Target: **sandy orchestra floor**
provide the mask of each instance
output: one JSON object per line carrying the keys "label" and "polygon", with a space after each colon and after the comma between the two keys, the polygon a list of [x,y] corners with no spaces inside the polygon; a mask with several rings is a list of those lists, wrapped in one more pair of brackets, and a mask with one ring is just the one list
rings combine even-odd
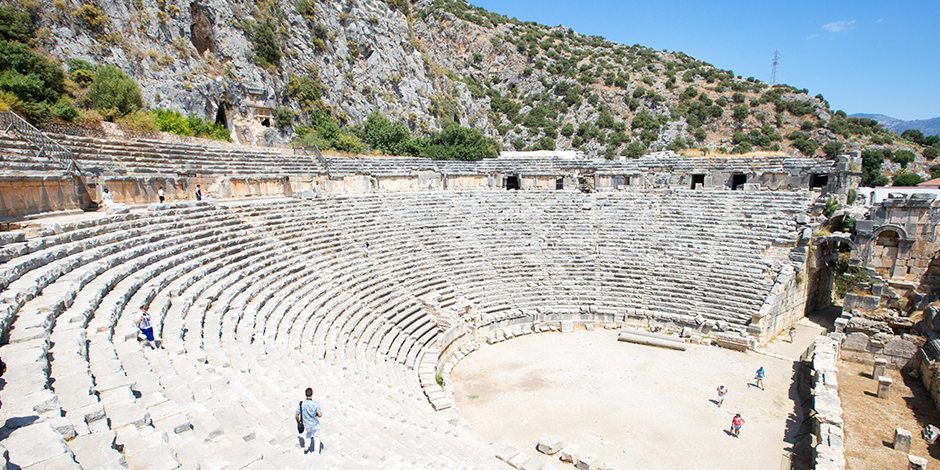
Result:
{"label": "sandy orchestra floor", "polygon": [[[804,319],[795,345],[778,339],[766,347],[775,357],[754,352],[740,353],[709,346],[693,345],[684,352],[617,342],[617,329],[529,335],[479,349],[461,361],[450,375],[461,416],[498,446],[513,445],[534,456],[538,438],[544,433],[559,435],[585,452],[599,454],[606,466],[618,469],[700,469],[705,468],[778,470],[802,420],[795,405],[794,362],[783,357],[798,357],[811,341],[815,328]],[[730,422],[735,413],[741,413],[746,422],[738,439],[729,434]],[[767,371],[765,391],[753,385],[755,370],[762,365]],[[730,390],[723,407],[718,408],[716,387],[723,382]],[[555,459],[542,455],[547,462]]]}

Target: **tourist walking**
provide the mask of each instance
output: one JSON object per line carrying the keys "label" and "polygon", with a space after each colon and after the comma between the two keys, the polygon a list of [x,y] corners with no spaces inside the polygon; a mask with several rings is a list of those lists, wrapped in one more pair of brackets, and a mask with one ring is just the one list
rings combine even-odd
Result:
{"label": "tourist walking", "polygon": [[202,199],[202,195],[201,186],[198,184],[197,184],[195,192],[195,197],[197,201],[201,201]]}
{"label": "tourist walking", "polygon": [[160,204],[165,202],[165,195],[163,187],[161,185],[158,190],[158,196]]}
{"label": "tourist walking", "polygon": [[791,345],[794,341],[796,336],[796,328],[792,326],[791,325],[788,332]]}
{"label": "tourist walking", "polygon": [[721,407],[725,398],[725,397],[729,390],[728,389],[724,384],[722,384],[717,388],[718,396],[718,407]]}
{"label": "tourist walking", "polygon": [[761,367],[756,371],[755,376],[756,385],[760,387],[763,391],[764,389],[764,385],[763,381],[765,374],[763,367]]}
{"label": "tourist walking", "polygon": [[151,321],[147,305],[142,305],[135,319],[135,323],[139,329],[143,332],[151,348],[152,349],[156,349],[156,343]]}
{"label": "tourist walking", "polygon": [[363,245],[364,254],[364,258],[368,258],[369,256],[369,250],[370,246],[368,242],[365,242],[364,247]]}
{"label": "tourist walking", "polygon": [[106,207],[110,207],[113,203],[113,197],[112,195],[106,187],[103,191],[103,205]]}
{"label": "tourist walking", "polygon": [[319,420],[322,416],[322,411],[318,402],[312,399],[313,389],[308,387],[305,391],[305,399],[299,403],[295,415],[295,419],[300,426],[302,424],[304,432],[304,453],[312,452],[318,456],[320,453],[321,441]]}
{"label": "tourist walking", "polygon": [[731,432],[734,437],[739,437],[740,430],[743,425],[745,421],[743,419],[740,414],[735,414],[732,420],[731,427]]}

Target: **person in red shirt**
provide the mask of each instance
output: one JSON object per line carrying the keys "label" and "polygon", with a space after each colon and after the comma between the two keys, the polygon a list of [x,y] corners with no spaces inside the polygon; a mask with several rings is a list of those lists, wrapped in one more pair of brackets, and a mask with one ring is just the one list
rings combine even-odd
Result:
{"label": "person in red shirt", "polygon": [[740,414],[735,414],[732,420],[731,432],[734,437],[739,437],[740,430],[743,425],[745,421],[743,419]]}

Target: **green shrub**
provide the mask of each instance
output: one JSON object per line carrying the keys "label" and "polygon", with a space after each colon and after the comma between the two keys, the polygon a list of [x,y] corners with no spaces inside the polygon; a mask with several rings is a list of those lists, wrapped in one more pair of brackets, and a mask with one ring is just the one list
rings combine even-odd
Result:
{"label": "green shrub", "polygon": [[836,141],[826,143],[823,147],[823,151],[829,158],[834,159],[838,157],[841,153],[843,149],[843,143]]}
{"label": "green shrub", "polygon": [[791,145],[799,150],[805,155],[810,156],[814,156],[815,152],[818,147],[817,143],[811,140],[798,139],[792,142]]}
{"label": "green shrub", "polygon": [[278,129],[283,130],[287,129],[293,126],[294,120],[294,115],[293,111],[289,108],[283,106],[279,106],[274,110],[273,114],[275,123]]}
{"label": "green shrub", "polygon": [[57,103],[66,92],[64,72],[60,66],[22,44],[6,41],[0,41],[0,92],[7,94],[8,98],[3,100],[15,111],[31,122],[41,126],[53,117],[50,107]]}
{"label": "green shrub", "polygon": [[743,104],[745,100],[745,96],[744,94],[739,92],[736,92],[732,94],[732,101],[735,103],[739,104]]}
{"label": "green shrub", "polygon": [[882,162],[886,159],[890,159],[892,152],[887,149],[882,149],[878,150],[863,150],[861,155],[862,157],[862,178],[861,185],[869,187],[884,186],[888,185],[889,180],[886,176],[882,174],[881,169]]}
{"label": "green shrub", "polygon": [[748,153],[753,151],[753,146],[748,142],[742,142],[733,148],[732,153],[739,154],[743,154]]}
{"label": "green shrub", "polygon": [[892,186],[907,187],[914,187],[926,180],[919,175],[902,169],[895,174],[892,182]]}
{"label": "green shrub", "polygon": [[749,115],[749,111],[747,107],[742,105],[738,105],[733,108],[733,116],[735,120],[742,121],[746,119]]}
{"label": "green shrub", "polygon": [[391,121],[377,113],[371,113],[363,124],[365,140],[372,149],[391,155],[401,155],[405,154],[405,145],[410,139],[410,134],[407,128],[404,124]]}
{"label": "green shrub", "polygon": [[285,88],[285,97],[296,102],[302,111],[310,111],[324,107],[321,97],[324,86],[317,78],[301,77],[291,74],[288,78],[288,82]]}
{"label": "green shrub", "polygon": [[625,156],[632,158],[637,158],[643,155],[647,152],[647,147],[643,144],[639,142],[634,142],[629,144],[622,153]]}
{"label": "green shrub", "polygon": [[112,65],[107,65],[99,68],[90,87],[89,96],[93,109],[98,111],[109,120],[113,120],[118,117],[124,116],[137,110],[142,107],[142,100],[140,88],[134,80],[126,76],[123,71]]}
{"label": "green shrub", "polygon": [[937,158],[940,154],[940,150],[936,147],[928,147],[922,151],[923,157],[927,160],[933,160]]}
{"label": "green shrub", "polygon": [[832,216],[838,208],[838,205],[833,197],[829,197],[827,200],[825,205],[823,209],[823,215],[828,218],[832,217]]}
{"label": "green shrub", "polygon": [[856,190],[854,189],[849,189],[847,193],[846,202],[847,205],[852,205],[856,202],[858,194]]}
{"label": "green shrub", "polygon": [[574,132],[574,128],[573,124],[569,122],[570,123],[567,123],[563,126],[562,127],[560,131],[561,135],[568,137],[570,137]]}
{"label": "green shrub", "polygon": [[707,137],[706,131],[701,128],[699,128],[695,130],[694,135],[695,139],[700,142],[704,142]]}
{"label": "green shrub", "polygon": [[125,127],[144,132],[153,132],[158,130],[154,114],[140,110],[136,110],[116,119],[115,122]]}
{"label": "green shrub", "polygon": [[9,41],[22,43],[26,43],[32,38],[35,28],[28,12],[9,6],[0,6],[0,41]]}
{"label": "green shrub", "polygon": [[429,145],[426,151],[428,157],[439,159],[474,160],[486,158],[494,158],[498,156],[501,147],[494,139],[486,137],[479,129],[461,127],[457,123],[452,123],[440,132],[432,134],[429,140]]}
{"label": "green shrub", "polygon": [[94,78],[97,68],[95,65],[86,61],[78,59],[70,59],[67,63],[69,71],[69,77],[77,84],[83,87],[86,87],[91,84]]}
{"label": "green shrub", "polygon": [[251,40],[254,52],[259,65],[265,68],[269,66],[279,67],[282,54],[281,50],[276,38],[274,24],[268,21],[259,24],[254,27],[251,36]]}
{"label": "green shrub", "polygon": [[51,112],[59,119],[66,122],[75,122],[81,116],[81,112],[76,107],[72,105],[71,100],[63,99],[51,107]]}
{"label": "green shrub", "polygon": [[906,168],[908,164],[909,164],[915,160],[915,155],[913,152],[906,150],[898,150],[890,157],[892,161],[901,165],[902,168]]}
{"label": "green shrub", "polygon": [[340,133],[333,142],[333,147],[338,150],[350,153],[363,153],[365,149],[360,139],[353,135],[346,133]]}
{"label": "green shrub", "polygon": [[84,4],[72,14],[89,29],[95,32],[100,33],[104,32],[108,23],[108,18],[101,9],[94,5],[88,4]]}

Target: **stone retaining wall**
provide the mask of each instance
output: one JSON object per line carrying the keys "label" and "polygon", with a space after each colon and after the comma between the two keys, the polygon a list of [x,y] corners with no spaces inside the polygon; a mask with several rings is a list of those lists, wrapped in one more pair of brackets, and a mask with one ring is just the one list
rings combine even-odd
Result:
{"label": "stone retaining wall", "polygon": [[877,335],[873,337],[861,332],[854,332],[847,334],[841,345],[841,358],[847,361],[865,364],[874,364],[876,358],[883,358],[887,360],[887,367],[899,370],[914,367],[917,355],[918,347],[910,341],[905,340],[901,337],[888,335]]}
{"label": "stone retaining wall", "polygon": [[6,176],[0,178],[0,217],[13,217],[45,212],[79,209],[86,207],[91,201],[82,183],[77,179],[71,176]]}
{"label": "stone retaining wall", "polygon": [[816,470],[845,470],[844,441],[844,427],[841,403],[838,393],[838,375],[837,364],[840,352],[839,343],[834,339],[824,336],[817,336],[805,356],[812,364],[812,409],[815,419],[812,432],[815,439],[813,454]]}

